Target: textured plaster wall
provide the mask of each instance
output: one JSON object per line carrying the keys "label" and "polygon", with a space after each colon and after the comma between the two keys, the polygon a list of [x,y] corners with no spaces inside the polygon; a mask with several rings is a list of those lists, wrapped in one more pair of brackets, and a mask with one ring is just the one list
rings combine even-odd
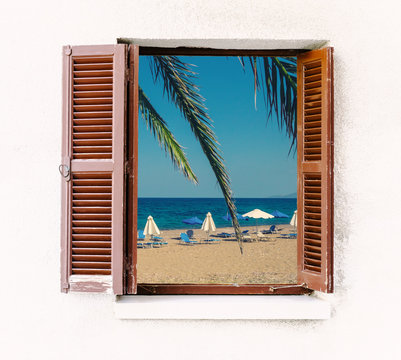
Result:
{"label": "textured plaster wall", "polygon": [[[0,179],[1,257],[0,358],[5,359],[104,359],[131,358],[240,359],[255,358],[310,358],[314,349],[323,358],[353,358],[371,355],[386,359],[397,358],[400,326],[400,247],[399,204],[400,158],[398,149],[401,131],[400,92],[399,10],[397,1],[253,1],[249,0],[213,1],[38,1],[2,2],[0,14],[1,63],[1,132],[0,149],[2,169]],[[59,200],[60,179],[57,169],[60,159],[61,111],[61,45],[66,44],[93,44],[114,43],[117,37],[132,37],[142,39],[198,39],[198,45],[209,46],[214,44],[204,39],[235,39],[244,46],[256,44],[261,47],[296,40],[329,40],[335,52],[335,293],[330,299],[334,305],[333,318],[327,321],[124,321],[114,319],[111,297],[75,294],[64,295],[59,292]]]}

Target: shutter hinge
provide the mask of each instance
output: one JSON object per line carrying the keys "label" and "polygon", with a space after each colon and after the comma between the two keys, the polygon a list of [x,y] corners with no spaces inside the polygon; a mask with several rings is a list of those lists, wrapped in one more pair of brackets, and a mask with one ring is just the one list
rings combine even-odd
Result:
{"label": "shutter hinge", "polygon": [[70,54],[71,56],[72,50],[70,45],[66,45],[68,46],[64,46],[64,51],[65,55],[69,56]]}

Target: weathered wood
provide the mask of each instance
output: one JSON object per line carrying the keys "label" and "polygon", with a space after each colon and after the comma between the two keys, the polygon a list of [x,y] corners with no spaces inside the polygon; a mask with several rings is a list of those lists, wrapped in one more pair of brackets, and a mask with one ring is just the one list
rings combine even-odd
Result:
{"label": "weathered wood", "polygon": [[[124,170],[125,160],[124,155],[126,87],[126,73],[127,45],[68,46],[63,48],[63,108],[62,163],[65,172],[68,166],[70,174],[69,179],[62,177],[61,262],[61,285],[62,291],[108,292],[111,285],[115,294],[123,294],[123,274],[124,188]],[[93,261],[102,253],[111,253],[111,262]],[[72,260],[73,253],[82,252],[83,247],[85,256]],[[100,88],[108,91],[96,91]]]}
{"label": "weathered wood", "polygon": [[203,294],[208,295],[225,294],[223,295],[236,294],[284,295],[297,295],[310,293],[311,290],[301,286],[290,284],[278,284],[270,285],[260,284],[238,285],[230,285],[188,284],[141,284],[143,283],[137,285],[137,293],[140,295],[175,295],[179,294],[186,295]]}
{"label": "weathered wood", "polygon": [[71,275],[69,278],[69,291],[78,292],[90,292],[111,294],[113,293],[112,286],[112,276],[93,275],[87,276],[89,275]]}
{"label": "weathered wood", "polygon": [[135,45],[129,45],[129,74],[128,97],[128,113],[127,136],[127,148],[128,152],[127,169],[127,225],[126,270],[126,294],[136,294],[137,264],[137,213],[138,191],[138,96],[139,52],[139,47]]}
{"label": "weathered wood", "polygon": [[[325,49],[310,51],[298,56],[297,80],[298,84],[297,105],[298,123],[297,127],[298,159],[298,213],[298,241],[297,245],[298,271],[298,283],[305,283],[309,289],[327,292],[333,292],[333,104],[333,48],[325,48]],[[314,96],[318,95],[319,100],[318,107],[310,109],[311,105],[308,91],[315,82],[319,87],[315,89]],[[313,130],[314,141],[310,141],[311,130]],[[310,220],[311,216],[319,221]]]}

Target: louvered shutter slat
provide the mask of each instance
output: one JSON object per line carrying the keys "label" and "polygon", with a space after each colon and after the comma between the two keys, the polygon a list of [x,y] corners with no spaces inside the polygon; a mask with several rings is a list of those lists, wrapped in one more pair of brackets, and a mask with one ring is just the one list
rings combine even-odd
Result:
{"label": "louvered shutter slat", "polygon": [[63,183],[62,256],[62,289],[74,291],[111,292],[122,295],[123,287],[123,250],[124,174],[123,167],[124,163],[126,72],[126,57],[127,47],[123,45],[65,47],[64,61],[63,120],[63,164],[69,163],[71,171],[70,181]]}
{"label": "louvered shutter slat", "polygon": [[333,119],[332,110],[332,48],[319,50],[311,51],[298,56],[298,189],[298,282],[305,284],[310,289],[328,292],[333,291],[332,276],[332,153],[333,134],[332,123]]}
{"label": "louvered shutter slat", "polygon": [[112,146],[111,142],[112,134],[113,106],[113,82],[109,80],[113,78],[113,56],[108,57],[72,57],[72,64],[73,69],[72,74],[73,87],[72,92],[73,104],[72,108],[73,114],[73,124],[72,128],[73,136],[72,159],[112,159]]}

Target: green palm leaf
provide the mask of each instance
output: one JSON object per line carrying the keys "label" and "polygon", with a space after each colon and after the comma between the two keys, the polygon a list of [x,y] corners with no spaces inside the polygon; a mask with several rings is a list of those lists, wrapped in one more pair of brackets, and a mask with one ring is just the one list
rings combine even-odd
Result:
{"label": "green palm leaf", "polygon": [[207,158],[216,178],[224,197],[233,222],[233,226],[236,234],[241,253],[243,252],[242,245],[242,236],[236,214],[236,208],[232,196],[232,192],[230,186],[230,179],[225,167],[223,158],[220,151],[217,139],[211,127],[211,120],[204,105],[204,100],[199,93],[199,90],[194,83],[196,73],[191,70],[191,66],[183,62],[178,58],[174,56],[153,56],[151,59],[151,68],[155,83],[159,79],[163,85],[164,94],[175,104],[189,124],[194,135],[199,142],[204,153]]}
{"label": "green palm leaf", "polygon": [[140,86],[138,92],[139,108],[143,119],[150,130],[160,145],[170,157],[175,167],[179,169],[187,179],[197,184],[198,180],[191,168],[181,145],[176,140],[171,132],[168,128],[166,123],[160,115],[158,114],[141,88]]}
{"label": "green palm leaf", "polygon": [[[284,129],[291,142],[289,152],[295,149],[296,138],[297,134],[296,117],[297,103],[296,58],[286,57],[261,57],[251,56],[247,58],[254,76],[254,82],[255,102],[257,93],[262,87],[266,107],[268,111],[267,118],[268,122],[274,113],[280,129]],[[245,71],[245,58],[241,57],[240,62]]]}

